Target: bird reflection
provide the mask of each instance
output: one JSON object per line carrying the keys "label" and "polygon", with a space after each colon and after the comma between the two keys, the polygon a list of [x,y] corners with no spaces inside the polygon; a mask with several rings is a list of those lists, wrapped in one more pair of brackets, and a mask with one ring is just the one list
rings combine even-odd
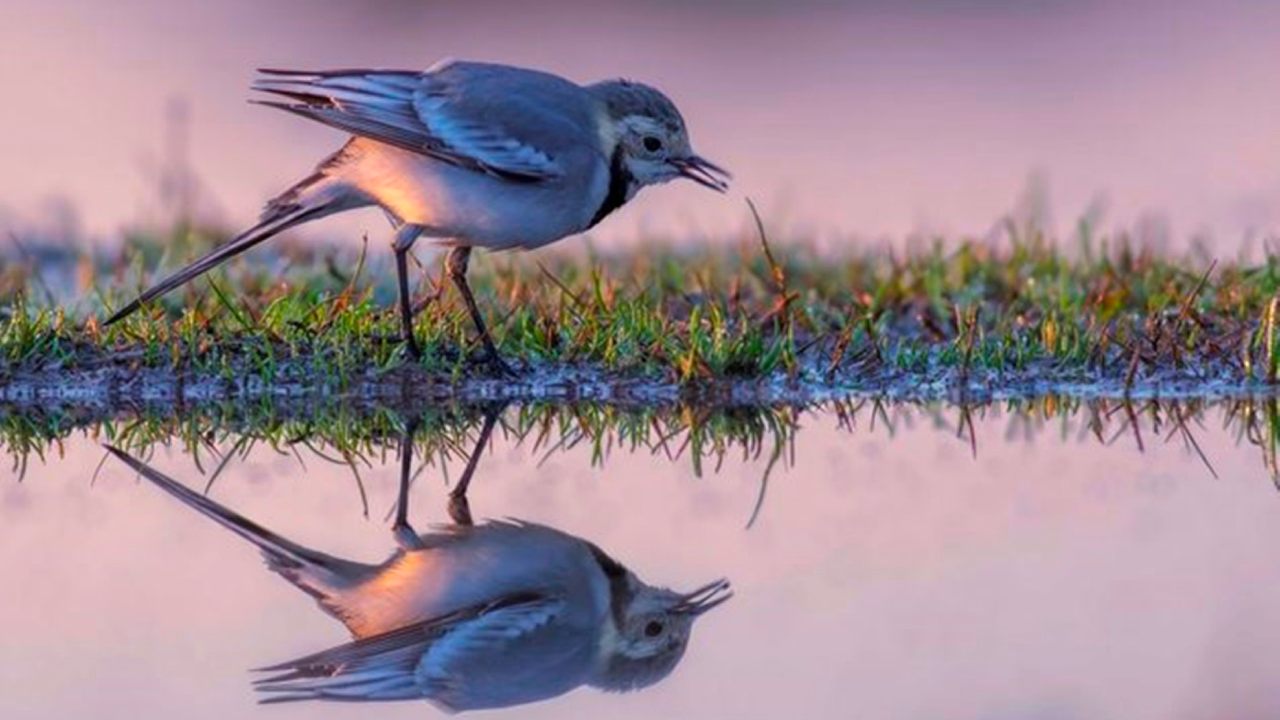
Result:
{"label": "bird reflection", "polygon": [[160,488],[260,548],[269,568],[315,599],[321,608],[347,626],[354,641],[260,670],[271,673],[254,684],[269,703],[306,700],[377,701],[424,699],[449,712],[510,706],[555,697],[584,684],[612,692],[646,687],[666,677],[682,659],[696,618],[731,597],[727,580],[717,580],[686,594],[648,585],[590,541],[542,525],[517,521],[473,522],[465,493],[499,414],[490,411],[466,468],[450,496],[449,513],[453,523],[420,536],[409,526],[407,505],[412,427],[401,443],[400,493],[394,529],[399,549],[381,564],[373,565],[337,558],[300,546],[210,500],[117,449],[107,449]]}

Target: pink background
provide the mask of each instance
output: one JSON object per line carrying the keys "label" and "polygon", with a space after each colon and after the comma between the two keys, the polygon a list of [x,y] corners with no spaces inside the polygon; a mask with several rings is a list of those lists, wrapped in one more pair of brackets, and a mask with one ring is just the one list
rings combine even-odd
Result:
{"label": "pink background", "polygon": [[[696,240],[745,228],[744,193],[756,198],[774,227],[815,233],[833,242],[898,238],[913,232],[983,233],[1018,200],[1033,176],[1044,179],[1053,227],[1069,233],[1082,213],[1102,214],[1104,226],[1142,227],[1149,235],[1210,233],[1221,252],[1232,253],[1280,225],[1280,5],[1265,2],[932,0],[924,2],[677,2],[670,0],[445,3],[383,0],[358,3],[291,0],[202,3],[159,0],[7,0],[0,8],[0,85],[5,93],[0,129],[0,224],[49,227],[59,197],[70,201],[85,229],[105,237],[127,223],[156,213],[153,168],[162,153],[167,102],[181,97],[191,114],[190,156],[202,182],[205,211],[236,225],[250,221],[265,198],[305,172],[341,139],[335,131],[244,102],[254,66],[427,66],[445,55],[535,65],[584,81],[623,74],[661,86],[684,108],[700,151],[737,172],[735,195],[723,199],[687,183],[651,190],[595,233],[605,243],[638,236],[642,231]],[[378,213],[314,227],[312,235],[349,237],[362,230],[387,231]]]}

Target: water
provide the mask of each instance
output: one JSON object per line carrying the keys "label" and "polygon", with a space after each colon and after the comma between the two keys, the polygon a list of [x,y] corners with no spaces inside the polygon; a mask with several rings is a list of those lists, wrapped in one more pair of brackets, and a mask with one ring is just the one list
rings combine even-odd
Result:
{"label": "water", "polygon": [[[1240,430],[1246,414],[1208,407],[1184,423],[1213,472],[1165,410],[1158,434],[1149,414],[1141,415],[1142,451],[1115,405],[1046,420],[992,409],[971,413],[973,438],[960,410],[890,408],[874,422],[865,407],[850,428],[830,412],[790,414],[781,453],[750,529],[775,437],[766,431],[758,455],[727,441],[720,466],[707,438],[699,476],[682,432],[631,451],[618,442],[598,456],[590,441],[558,443],[559,432],[497,433],[469,488],[470,508],[477,518],[518,517],[591,540],[649,582],[686,590],[719,576],[732,579],[735,597],[697,620],[687,653],[670,677],[643,691],[620,695],[584,688],[521,708],[476,713],[547,717],[828,718],[1275,718],[1280,711],[1280,584],[1280,499],[1261,450]],[[0,559],[5,589],[0,594],[0,716],[7,718],[120,717],[419,717],[436,712],[422,703],[257,705],[247,670],[347,642],[345,629],[289,584],[266,570],[253,547],[157,490],[113,458],[105,463],[97,439],[76,431],[19,472],[0,469]],[[330,463],[299,443],[280,453],[261,443],[226,464],[210,496],[284,536],[335,556],[378,562],[396,547],[388,525],[399,481],[395,450],[365,450],[357,484],[348,465]],[[411,518],[419,528],[446,520],[446,477],[434,455],[411,489]],[[180,442],[148,447],[155,467],[200,490],[217,462],[202,453],[203,474]],[[450,482],[460,474],[475,424],[446,465]],[[238,436],[214,434],[216,445],[229,451]],[[1089,418],[1106,424],[1099,443]]]}

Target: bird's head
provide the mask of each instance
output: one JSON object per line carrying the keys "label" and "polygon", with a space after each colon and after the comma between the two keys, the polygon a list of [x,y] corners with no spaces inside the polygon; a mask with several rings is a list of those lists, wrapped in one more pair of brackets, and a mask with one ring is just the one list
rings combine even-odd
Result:
{"label": "bird's head", "polygon": [[588,89],[603,101],[606,112],[607,134],[612,142],[612,151],[622,164],[637,190],[642,186],[664,183],[679,177],[688,178],[708,188],[721,192],[727,191],[730,175],[726,170],[696,154],[693,150],[683,118],[673,102],[657,89],[646,85],[624,80],[612,80],[591,85]]}
{"label": "bird's head", "polygon": [[667,676],[679,662],[685,651],[695,620],[704,613],[728,600],[732,595],[729,582],[722,578],[688,593],[677,593],[670,590],[646,585],[628,571],[625,597],[614,597],[613,621],[602,640],[599,671],[591,684],[607,691],[629,691],[649,686]]}

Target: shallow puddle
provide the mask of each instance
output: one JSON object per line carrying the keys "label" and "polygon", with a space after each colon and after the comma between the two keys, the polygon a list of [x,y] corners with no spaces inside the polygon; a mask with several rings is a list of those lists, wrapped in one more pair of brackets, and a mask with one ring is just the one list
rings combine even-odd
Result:
{"label": "shallow puddle", "polygon": [[[1136,436],[1124,405],[1078,409],[1067,415],[942,407],[780,412],[754,424],[751,432],[697,434],[650,419],[605,422],[603,434],[569,413],[541,426],[516,409],[506,410],[473,475],[468,504],[475,519],[518,518],[587,540],[652,584],[688,591],[718,577],[730,578],[734,597],[695,619],[687,651],[669,676],[636,693],[605,693],[566,679],[563,695],[503,712],[523,717],[946,718],[1255,718],[1280,716],[1280,497],[1269,471],[1268,431],[1249,424],[1257,408],[1136,409]],[[310,702],[260,707],[249,670],[346,643],[351,635],[308,596],[265,568],[253,546],[169,496],[101,449],[105,428],[95,438],[79,431],[0,472],[0,564],[6,580],[0,598],[0,714],[7,718],[120,717],[420,717],[433,711],[417,701],[373,705]],[[212,428],[187,435],[202,452],[193,457],[182,440],[154,446],[134,438],[128,449],[198,493],[221,465],[208,497],[282,536],[331,556],[378,564],[397,548],[391,529],[401,467],[394,438],[343,446],[307,440],[300,424],[277,448]],[[481,420],[470,415],[463,431],[418,435],[408,517],[420,531],[449,520],[447,496],[463,469]],[[524,660],[499,652],[478,666],[500,675]],[[554,692],[547,672],[520,680]]]}

